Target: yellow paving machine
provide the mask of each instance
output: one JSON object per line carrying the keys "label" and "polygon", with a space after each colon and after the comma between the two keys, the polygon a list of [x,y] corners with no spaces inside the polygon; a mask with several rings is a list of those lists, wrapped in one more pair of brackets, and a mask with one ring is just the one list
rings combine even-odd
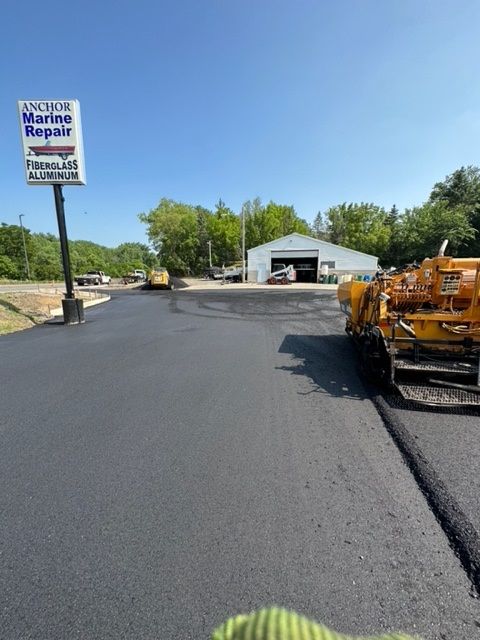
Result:
{"label": "yellow paving machine", "polygon": [[358,345],[366,374],[373,379],[386,382],[397,389],[405,399],[421,404],[445,406],[480,406],[480,258],[452,258],[444,255],[447,244],[445,240],[436,257],[424,259],[421,265],[413,264],[388,272],[378,272],[371,282],[348,281],[338,285],[338,297],[341,308],[347,316],[346,329]]}

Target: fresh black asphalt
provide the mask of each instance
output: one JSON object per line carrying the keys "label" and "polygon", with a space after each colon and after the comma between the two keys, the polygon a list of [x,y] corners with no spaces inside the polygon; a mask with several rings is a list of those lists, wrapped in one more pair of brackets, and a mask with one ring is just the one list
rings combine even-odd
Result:
{"label": "fresh black asphalt", "polygon": [[[354,352],[343,331],[335,297],[322,292],[238,291],[232,289],[212,293],[131,291],[114,295],[111,302],[88,311],[87,325],[74,327],[51,324],[0,339],[0,639],[207,639],[213,627],[230,615],[271,604],[293,608],[345,632],[361,634],[399,628],[427,639],[470,639],[479,634],[480,617],[469,579],[357,375]],[[407,412],[404,417],[441,466],[447,457],[446,446],[435,448],[434,430],[439,424],[444,438],[450,437],[451,416],[438,415],[422,430],[423,413]],[[450,478],[474,519],[474,495],[465,491],[459,471]],[[462,415],[463,431],[473,439],[478,418]]]}

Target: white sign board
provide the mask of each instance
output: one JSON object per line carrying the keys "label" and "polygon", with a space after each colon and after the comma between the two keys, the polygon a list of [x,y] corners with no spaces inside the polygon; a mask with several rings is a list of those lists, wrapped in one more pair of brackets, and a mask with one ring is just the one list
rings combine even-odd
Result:
{"label": "white sign board", "polygon": [[82,185],[86,184],[83,151],[83,143],[81,127],[80,106],[78,100],[20,100],[18,106],[27,184],[32,185]]}

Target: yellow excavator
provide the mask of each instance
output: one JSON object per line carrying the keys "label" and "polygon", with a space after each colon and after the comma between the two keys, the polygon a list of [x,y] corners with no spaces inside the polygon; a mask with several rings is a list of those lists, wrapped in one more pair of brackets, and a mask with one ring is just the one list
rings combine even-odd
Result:
{"label": "yellow excavator", "polygon": [[364,371],[368,377],[384,382],[393,387],[407,400],[425,405],[444,406],[480,406],[480,258],[455,258],[444,255],[448,241],[444,241],[437,256],[387,272],[379,271],[371,282],[348,281],[338,285],[338,297],[342,311],[347,315],[346,330],[360,349]]}

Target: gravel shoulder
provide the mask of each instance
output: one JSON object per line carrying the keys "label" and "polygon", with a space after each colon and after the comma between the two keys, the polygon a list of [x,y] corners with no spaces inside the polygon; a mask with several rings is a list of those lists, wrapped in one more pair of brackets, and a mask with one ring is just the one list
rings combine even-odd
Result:
{"label": "gravel shoulder", "polygon": [[[62,315],[61,302],[64,296],[61,290],[46,288],[38,291],[24,290],[4,291],[0,293],[0,335],[6,334],[31,328],[47,321],[56,315]],[[83,299],[86,307],[94,305],[105,300],[106,290],[100,298],[97,293],[88,291],[77,291],[76,295]]]}

